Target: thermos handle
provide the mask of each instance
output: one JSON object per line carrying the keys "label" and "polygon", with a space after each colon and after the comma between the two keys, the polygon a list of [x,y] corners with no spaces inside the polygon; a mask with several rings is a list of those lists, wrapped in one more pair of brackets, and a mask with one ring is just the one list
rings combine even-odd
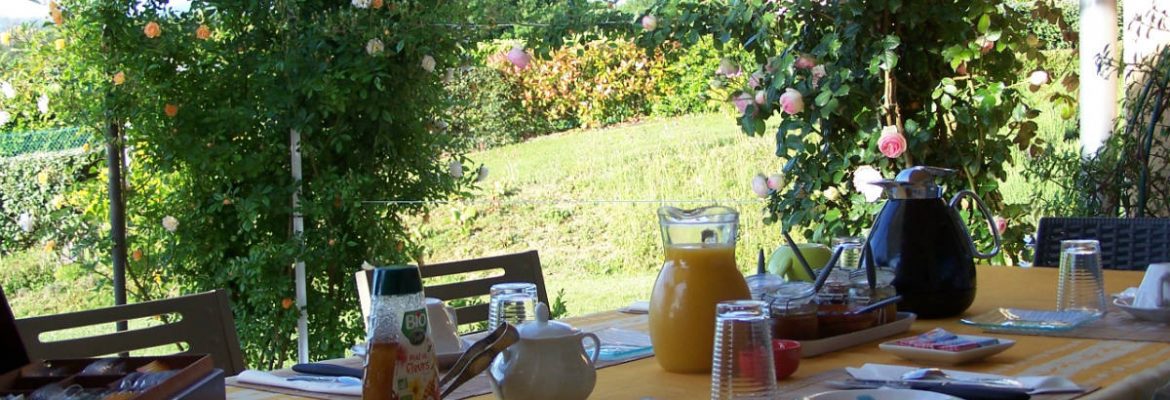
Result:
{"label": "thermos handle", "polygon": [[957,207],[964,196],[969,197],[973,199],[984,216],[993,235],[994,245],[993,249],[987,253],[980,252],[976,247],[973,239],[968,233],[969,244],[976,258],[987,259],[993,257],[998,254],[1001,248],[1001,239],[998,231],[996,228],[993,216],[990,211],[980,197],[974,192],[970,190],[962,190],[953,197],[949,204],[950,207],[957,210]]}

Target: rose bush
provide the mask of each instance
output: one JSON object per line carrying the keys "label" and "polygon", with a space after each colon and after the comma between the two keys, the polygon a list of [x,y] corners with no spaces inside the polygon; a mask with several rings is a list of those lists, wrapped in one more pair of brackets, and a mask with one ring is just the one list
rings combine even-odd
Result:
{"label": "rose bush", "polygon": [[[856,235],[871,224],[879,192],[864,183],[878,176],[892,177],[898,170],[913,165],[931,165],[952,168],[958,172],[942,181],[952,192],[967,187],[981,195],[992,208],[1011,220],[1024,211],[1005,205],[997,187],[1012,159],[1011,148],[1035,149],[1036,111],[1021,100],[1020,89],[1029,86],[1027,73],[1021,74],[1024,60],[1043,60],[1042,42],[1027,29],[1031,20],[1060,20],[1060,13],[1043,2],[1009,4],[991,0],[947,3],[928,2],[795,0],[780,2],[715,2],[682,0],[655,2],[644,14],[657,16],[657,30],[643,33],[638,43],[653,48],[670,39],[693,44],[702,36],[744,46],[756,66],[745,73],[758,74],[769,103],[745,106],[736,121],[748,135],[765,134],[765,120],[778,113],[782,118],[775,133],[782,174],[790,178],[786,187],[771,193],[765,219],[796,228],[810,240],[824,241],[833,236]],[[723,63],[717,72],[733,90],[746,91],[752,88],[735,77],[743,73],[735,61]],[[970,223],[976,235],[985,238],[991,233],[987,223]],[[840,192],[855,170],[852,190]],[[1018,237],[1006,242],[1018,247]],[[895,128],[887,134],[881,133],[886,126]]]}

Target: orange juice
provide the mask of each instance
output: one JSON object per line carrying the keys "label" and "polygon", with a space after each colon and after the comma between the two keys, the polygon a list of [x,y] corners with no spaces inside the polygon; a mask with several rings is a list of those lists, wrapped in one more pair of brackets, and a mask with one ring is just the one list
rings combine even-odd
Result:
{"label": "orange juice", "polygon": [[750,293],[742,275],[736,266],[734,244],[691,244],[667,246],[665,263],[654,285],[649,307],[649,320],[650,336],[657,361],[667,371],[689,373],[710,372],[712,365],[712,356],[715,325],[715,309],[718,302],[727,300],[750,299]]}

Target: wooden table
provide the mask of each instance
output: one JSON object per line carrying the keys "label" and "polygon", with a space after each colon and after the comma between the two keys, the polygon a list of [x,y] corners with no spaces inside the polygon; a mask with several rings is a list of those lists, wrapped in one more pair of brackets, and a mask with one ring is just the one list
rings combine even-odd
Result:
{"label": "wooden table", "polygon": [[[1064,375],[1082,384],[1102,386],[1099,390],[1083,397],[1089,399],[1130,399],[1149,398],[1153,391],[1170,381],[1170,343],[995,334],[1018,341],[1014,347],[984,361],[960,366],[964,370],[1012,375]],[[632,399],[650,397],[661,399],[709,399],[710,374],[676,374],[663,371],[652,357],[598,370],[598,382],[591,398],[602,399]],[[1023,268],[980,266],[978,270],[978,292],[975,302],[965,315],[975,315],[1003,306],[1051,310],[1055,306],[1057,268]],[[785,381],[807,378],[831,370],[870,363],[915,365],[879,350],[875,344],[886,339],[802,360],[799,370]],[[597,330],[612,326],[646,330],[647,316],[618,313],[614,311],[573,318],[570,323],[587,330]],[[916,321],[909,332],[899,336],[908,336],[939,327],[958,333],[979,334],[981,330],[958,323],[958,317],[949,319]],[[1128,271],[1107,271],[1105,277],[1106,293],[1116,293],[1128,287],[1137,287],[1143,273]],[[301,398],[229,386],[228,399],[296,399]],[[476,399],[493,398],[489,393]]]}

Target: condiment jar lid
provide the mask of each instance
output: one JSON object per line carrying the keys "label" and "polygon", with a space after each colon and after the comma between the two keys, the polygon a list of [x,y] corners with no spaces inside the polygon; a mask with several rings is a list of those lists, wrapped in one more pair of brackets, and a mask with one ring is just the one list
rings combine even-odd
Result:
{"label": "condiment jar lid", "polygon": [[[877,287],[883,287],[891,285],[895,278],[895,274],[891,268],[876,268],[875,275],[876,280],[875,285]],[[865,269],[854,271],[850,274],[850,283],[853,285],[868,285],[868,280]]]}
{"label": "condiment jar lid", "polygon": [[780,285],[773,291],[766,294],[766,300],[769,304],[771,308],[783,310],[801,307],[811,302],[815,294],[815,287],[813,283],[800,281],[791,281]]}
{"label": "condiment jar lid", "polygon": [[423,290],[420,272],[417,266],[409,265],[398,265],[387,267],[379,267],[374,270],[373,285],[373,294],[379,296],[390,296],[419,293]]}
{"label": "condiment jar lid", "polygon": [[533,339],[556,338],[577,334],[579,330],[563,322],[553,321],[549,321],[549,310],[547,305],[542,302],[536,302],[535,311],[536,320],[524,322],[517,327],[521,339]]}
{"label": "condiment jar lid", "polygon": [[764,296],[773,292],[785,282],[779,275],[768,273],[761,273],[746,277],[745,280],[749,288],[749,290],[754,300],[763,300]]}

